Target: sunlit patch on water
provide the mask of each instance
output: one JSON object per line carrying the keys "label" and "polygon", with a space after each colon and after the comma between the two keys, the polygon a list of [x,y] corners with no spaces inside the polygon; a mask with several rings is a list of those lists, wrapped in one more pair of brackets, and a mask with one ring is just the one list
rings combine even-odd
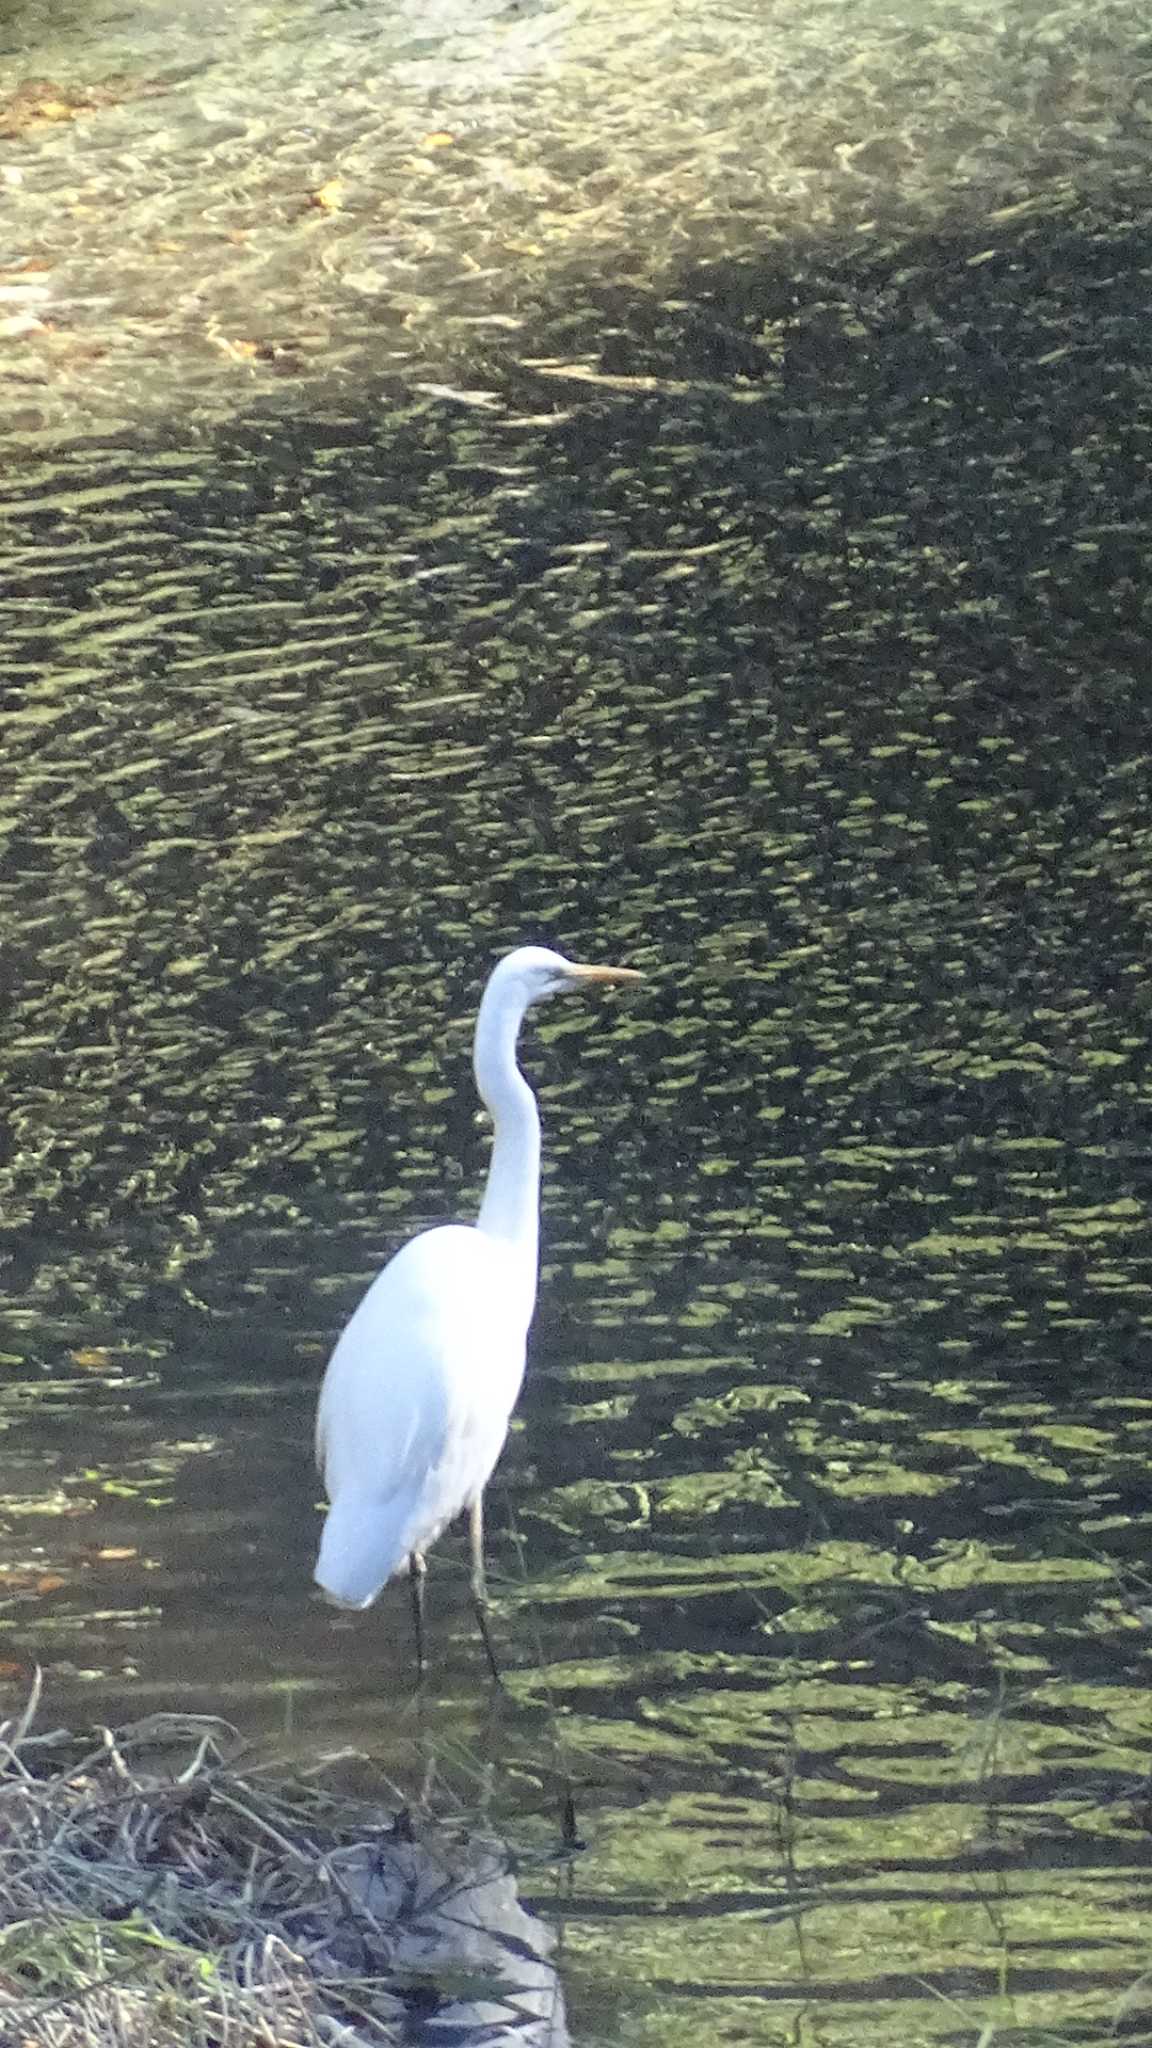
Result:
{"label": "sunlit patch on water", "polygon": [[[372,379],[433,395],[464,417],[489,409],[513,431],[573,416],[592,392],[690,399],[703,385],[730,406],[757,402],[748,362],[785,389],[793,297],[770,298],[753,337],[724,322],[697,366],[637,364],[619,347],[614,314],[550,321],[558,295],[576,302],[589,282],[623,280],[692,328],[699,308],[676,271],[688,260],[754,265],[775,246],[790,276],[814,242],[833,233],[866,250],[897,233],[974,225],[973,279],[1010,237],[1035,235],[1118,179],[1144,177],[1146,24],[1123,0],[1005,13],[987,0],[906,0],[880,8],[798,0],[770,7],[587,0],[387,0],[387,4],[162,4],[74,9],[70,0],[10,0],[0,36],[0,121],[10,242],[0,248],[0,378],[11,401],[7,427],[37,457],[58,432],[112,445],[125,421],[217,423],[253,403],[275,414],[327,411]],[[1074,373],[1081,331],[1055,322],[1037,329],[1035,357],[1056,376]],[[854,339],[869,313],[869,290],[846,324],[826,300],[815,315],[827,345]],[[665,560],[668,579],[690,578],[718,540],[710,533]],[[507,406],[508,365],[527,373],[520,404]],[[919,317],[935,341],[928,298]]]}

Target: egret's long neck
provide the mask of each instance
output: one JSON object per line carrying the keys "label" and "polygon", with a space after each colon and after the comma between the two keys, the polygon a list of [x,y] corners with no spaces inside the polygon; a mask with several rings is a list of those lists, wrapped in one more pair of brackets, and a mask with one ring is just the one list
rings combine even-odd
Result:
{"label": "egret's long neck", "polygon": [[488,1176],[478,1221],[479,1229],[512,1245],[523,1256],[534,1285],[538,1250],[540,1150],[540,1127],[535,1097],[516,1063],[516,1043],[525,1008],[517,993],[489,987],[481,1002],[474,1042],[474,1070],[478,1091],[494,1122],[494,1141]]}

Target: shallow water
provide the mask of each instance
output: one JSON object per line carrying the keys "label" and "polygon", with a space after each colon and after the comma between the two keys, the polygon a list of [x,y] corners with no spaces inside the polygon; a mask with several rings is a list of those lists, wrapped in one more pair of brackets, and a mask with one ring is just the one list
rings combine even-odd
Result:
{"label": "shallow water", "polygon": [[[562,1971],[578,2043],[1072,2043],[1144,2037],[1149,1578],[1148,760],[1148,185],[1124,134],[1142,118],[1136,43],[1122,122],[1081,54],[1083,125],[1045,170],[1021,117],[997,189],[907,188],[878,157],[867,193],[802,231],[765,200],[710,260],[692,189],[667,195],[668,240],[626,278],[594,237],[583,273],[491,286],[515,328],[488,330],[460,375],[461,329],[386,352],[358,327],[340,379],[211,389],[197,350],[167,359],[169,417],[134,413],[118,348],[90,410],[45,356],[5,484],[2,856],[3,1657],[13,1700],[39,1657],[50,1719],[195,1707],[309,1751],[366,1742],[405,1787],[432,1753],[445,1799],[487,1797],[513,1841],[547,1842],[568,1786],[586,1848],[555,1892],[522,1887],[563,1926]],[[489,1517],[512,1702],[490,1707],[455,1540],[441,1546],[431,1584],[435,1685],[416,1708],[402,1590],[353,1623],[312,1603],[311,1407],[328,1343],[367,1277],[413,1226],[474,1205],[485,1156],[466,1060],[472,1007],[492,953],[527,937],[643,967],[643,991],[543,1016],[525,1042],[546,1120],[545,1275],[526,1392]],[[1063,13],[1054,43],[1066,77],[1080,48]]]}

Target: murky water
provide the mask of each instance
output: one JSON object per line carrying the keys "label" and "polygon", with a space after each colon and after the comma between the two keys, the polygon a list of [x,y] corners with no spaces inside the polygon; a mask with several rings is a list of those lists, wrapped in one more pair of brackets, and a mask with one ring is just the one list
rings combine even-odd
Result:
{"label": "murky water", "polygon": [[[497,1822],[536,1840],[555,1827],[557,1787],[572,1783],[586,1851],[547,1910],[564,1928],[561,1968],[578,2043],[894,2044],[1145,2040],[1150,1576],[1148,828],[1149,190],[1139,155],[1082,111],[1107,100],[1086,64],[1069,162],[913,218],[884,152],[839,227],[760,237],[742,216],[739,261],[649,250],[643,279],[589,269],[527,304],[508,275],[490,286],[512,326],[435,389],[357,331],[359,377],[205,402],[203,366],[186,366],[189,413],[106,430],[107,391],[62,446],[50,438],[66,371],[43,357],[5,486],[2,850],[3,1653],[12,1694],[39,1657],[53,1719],[184,1703],[315,1749],[365,1742],[403,1779],[430,1744],[453,1797],[487,1782]],[[546,1117],[545,1276],[525,1399],[490,1511],[512,1703],[489,1707],[458,1544],[441,1545],[431,1586],[435,1697],[413,1706],[403,1591],[352,1623],[312,1603],[311,1405],[328,1343],[368,1275],[415,1225],[474,1206],[485,1154],[467,1069],[472,1008],[493,952],[531,937],[644,967],[642,993],[541,1018],[525,1044]],[[1075,71],[1068,17],[1050,15],[1028,47]],[[1136,43],[1125,120],[1142,119]]]}

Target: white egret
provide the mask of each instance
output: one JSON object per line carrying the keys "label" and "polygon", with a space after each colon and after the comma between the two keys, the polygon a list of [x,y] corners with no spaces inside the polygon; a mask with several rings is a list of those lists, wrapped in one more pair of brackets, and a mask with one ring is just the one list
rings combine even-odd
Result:
{"label": "white egret", "polygon": [[448,1523],[469,1510],[473,1597],[489,1664],[498,1677],[487,1625],[483,1549],[483,1492],[504,1444],[524,1372],[527,1334],[537,1298],[540,1129],[536,1098],[516,1063],[518,1031],[528,1007],[544,998],[598,984],[636,981],[634,969],[573,963],[546,948],[527,946],[500,959],[485,988],[475,1030],[473,1062],[477,1089],[493,1121],[493,1146],[485,1190],[476,1225],[446,1225],[423,1231],[400,1249],[373,1282],[337,1341],[322,1384],[317,1419],[317,1459],[330,1501],[314,1577],[330,1599],[347,1608],[365,1609],[406,1562],[409,1568],[419,1672],[424,1666],[423,1587],[426,1551]]}

